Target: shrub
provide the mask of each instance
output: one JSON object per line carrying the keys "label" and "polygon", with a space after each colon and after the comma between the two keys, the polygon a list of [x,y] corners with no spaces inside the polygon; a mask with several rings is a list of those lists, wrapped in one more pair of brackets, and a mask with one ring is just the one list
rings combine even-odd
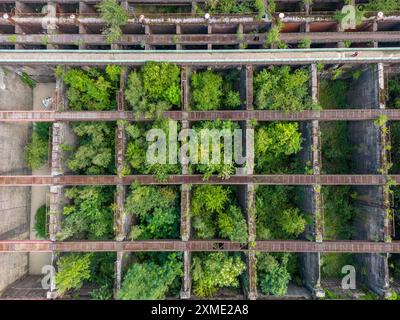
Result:
{"label": "shrub", "polygon": [[48,140],[43,139],[35,132],[33,132],[32,137],[32,141],[25,147],[24,154],[25,159],[32,170],[36,170],[41,168],[48,160]]}
{"label": "shrub", "polygon": [[46,224],[48,218],[47,214],[46,205],[43,205],[37,209],[35,216],[35,221],[34,228],[36,235],[36,237],[44,239],[48,239],[49,234],[47,226],[47,222]]}
{"label": "shrub", "polygon": [[177,190],[171,187],[159,187],[149,186],[131,185],[131,192],[126,201],[125,209],[127,213],[134,215],[138,217],[139,223],[132,228],[131,236],[131,240],[179,238],[180,208]]}
{"label": "shrub", "polygon": [[164,263],[157,263],[151,260],[140,263],[134,263],[128,270],[125,276],[120,290],[118,293],[119,298],[123,300],[155,300],[164,299],[168,293],[171,287],[183,274],[182,270],[183,266],[180,256],[176,253],[170,253]]}
{"label": "shrub", "polygon": [[235,203],[232,204],[232,189],[224,186],[206,185],[202,185],[194,187],[192,198],[192,207],[193,227],[196,232],[196,236],[200,238],[213,238],[217,236],[228,239],[232,241],[239,241],[243,243],[247,242],[247,223],[239,206]]}
{"label": "shrub", "polygon": [[192,270],[193,287],[195,295],[201,298],[209,298],[214,296],[220,288],[227,287],[231,287],[235,288],[239,287],[238,277],[241,275],[245,268],[245,264],[238,255],[231,256],[226,253],[220,252],[215,253],[200,254],[193,257]]}
{"label": "shrub", "polygon": [[365,4],[363,4],[363,9],[367,11],[381,11],[385,13],[388,13],[400,10],[400,4],[398,0],[369,0],[369,2]]}
{"label": "shrub", "polygon": [[258,73],[254,78],[255,102],[257,109],[265,109],[291,111],[298,111],[310,108],[311,104],[311,99],[308,93],[308,86],[309,76],[307,70],[299,69],[292,71],[289,66],[284,66],[282,67],[273,67],[269,69],[265,69]]}

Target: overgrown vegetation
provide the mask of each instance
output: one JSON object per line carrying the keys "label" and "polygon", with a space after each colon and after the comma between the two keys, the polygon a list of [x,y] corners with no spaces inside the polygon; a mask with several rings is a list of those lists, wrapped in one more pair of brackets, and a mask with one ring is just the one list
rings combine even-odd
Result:
{"label": "overgrown vegetation", "polygon": [[65,71],[59,66],[56,70],[56,75],[62,78],[67,86],[66,96],[68,99],[68,106],[70,110],[78,111],[85,110],[92,111],[115,110],[117,105],[116,98],[116,91],[118,90],[120,81],[121,67],[114,65],[107,65],[104,71],[97,68],[91,67],[86,70],[78,69],[69,69]]}
{"label": "overgrown vegetation", "polygon": [[131,192],[127,198],[125,207],[126,213],[131,214],[137,217],[137,223],[132,227],[130,235],[131,240],[166,239],[175,239],[179,238],[180,209],[179,196],[179,190],[175,187],[144,186],[138,185],[131,185]]}
{"label": "overgrown vegetation", "polygon": [[123,300],[156,300],[163,299],[167,296],[176,294],[179,290],[181,284],[180,280],[183,274],[182,253],[169,253],[163,252],[161,253],[138,254],[138,261],[132,264],[126,273],[120,290],[118,293],[118,297]]}
{"label": "overgrown vegetation", "polygon": [[328,279],[333,278],[337,278],[342,279],[343,275],[341,272],[343,266],[348,265],[354,265],[353,255],[349,253],[339,253],[341,254],[333,253],[321,255],[321,276]]}
{"label": "overgrown vegetation", "polygon": [[155,163],[149,162],[146,158],[146,153],[153,143],[146,141],[146,131],[153,129],[160,129],[165,133],[167,142],[171,133],[170,130],[170,123],[169,121],[161,119],[153,123],[138,123],[125,126],[128,138],[128,142],[126,152],[126,158],[133,172],[137,174],[154,174],[159,181],[163,181],[171,174],[180,174],[181,172],[180,164],[174,164],[169,162],[169,148],[174,146],[167,143],[165,153],[166,158],[163,160],[163,154],[158,150],[154,150],[154,156],[161,161],[154,161]]}
{"label": "overgrown vegetation", "polygon": [[196,296],[200,298],[211,298],[217,293],[219,289],[227,287],[232,288],[239,288],[239,277],[245,269],[245,264],[242,260],[239,254],[230,254],[222,252],[216,252],[214,253],[197,253],[193,255],[192,266],[193,291]]}
{"label": "overgrown vegetation", "polygon": [[49,217],[47,210],[46,205],[43,205],[37,209],[35,216],[34,230],[35,230],[36,237],[43,239],[47,239],[49,235],[48,228],[47,224]]}
{"label": "overgrown vegetation", "polygon": [[200,110],[204,111],[208,110],[229,109],[238,109],[241,105],[241,100],[239,91],[234,88],[235,81],[240,78],[238,70],[233,70],[223,75],[223,74],[209,70],[201,72],[194,72],[191,76],[191,106],[193,110]]}
{"label": "overgrown vegetation", "polygon": [[191,202],[192,224],[195,233],[195,237],[202,239],[212,239],[217,238],[228,239],[232,241],[239,241],[242,243],[247,243],[247,223],[240,207],[237,203],[234,194],[234,188],[220,185],[201,185],[193,188],[192,200]]}
{"label": "overgrown vegetation", "polygon": [[367,3],[362,5],[363,9],[366,11],[381,11],[385,13],[388,13],[396,11],[400,11],[400,2],[397,0],[369,0],[369,2]]}
{"label": "overgrown vegetation", "polygon": [[105,35],[108,43],[112,44],[120,40],[122,36],[122,31],[121,27],[127,24],[128,20],[128,12],[115,0],[102,0],[102,2],[98,4],[97,9],[99,10],[101,19],[105,20],[106,27],[103,31],[103,35]]}
{"label": "overgrown vegetation", "polygon": [[303,139],[299,129],[298,123],[291,123],[273,122],[268,124],[257,127],[255,131],[255,168],[256,172],[266,174],[279,173],[294,172],[297,168],[298,164],[291,161],[293,156],[300,151]]}
{"label": "overgrown vegetation", "polygon": [[102,240],[113,239],[114,235],[113,230],[113,216],[114,188],[106,186],[86,186],[84,187],[73,187],[66,190],[65,195],[70,200],[70,204],[65,206],[63,212],[62,229],[57,236],[58,240],[73,239]]}
{"label": "overgrown vegetation", "polygon": [[128,77],[127,87],[125,91],[125,97],[132,109],[140,115],[150,116],[159,115],[164,111],[168,110],[174,107],[179,107],[181,98],[180,87],[180,70],[177,65],[169,63],[148,62],[139,70],[132,71]]}
{"label": "overgrown vegetation", "polygon": [[297,238],[300,234],[304,232],[307,222],[306,215],[295,205],[293,200],[297,198],[293,187],[283,186],[258,186],[256,196],[256,221],[257,239],[262,240],[271,240],[275,239],[284,240],[292,240]]}
{"label": "overgrown vegetation", "polygon": [[114,282],[114,263],[116,258],[114,253],[68,253],[61,256],[57,262],[58,270],[55,279],[56,284],[59,294],[63,297],[67,295],[79,296],[79,291],[85,284],[97,286],[94,290],[89,293],[92,299],[107,300],[112,298],[112,290]]}
{"label": "overgrown vegetation", "polygon": [[77,123],[73,123],[72,128],[73,132],[78,136],[78,145],[74,148],[69,146],[65,146],[68,150],[73,152],[66,162],[68,168],[76,173],[90,175],[107,174],[111,174],[115,172],[114,162],[115,152],[114,154],[115,142],[115,124],[103,122],[81,122]]}
{"label": "overgrown vegetation", "polygon": [[[215,121],[204,121],[198,122],[193,125],[193,128],[196,132],[199,138],[198,145],[198,164],[193,164],[192,167],[198,173],[203,173],[203,179],[206,180],[211,176],[215,174],[224,179],[229,178],[235,171],[235,163],[233,158],[230,164],[228,159],[224,159],[225,144],[224,140],[217,136],[213,138],[212,131],[213,130],[220,133],[225,132],[227,135],[232,137],[232,141],[234,141],[235,130],[241,128],[237,122],[229,121],[213,120]],[[220,146],[220,163],[213,163],[218,161],[212,161],[213,145],[219,146]],[[203,130],[210,130],[208,135]]]}
{"label": "overgrown vegetation", "polygon": [[309,75],[307,69],[300,69],[292,70],[292,68],[288,66],[284,66],[282,67],[272,67],[261,71],[256,74],[254,78],[255,102],[256,109],[284,110],[285,111],[298,111],[312,108],[311,99],[308,92]]}
{"label": "overgrown vegetation", "polygon": [[40,168],[47,163],[48,159],[49,151],[49,140],[51,135],[50,132],[53,123],[43,122],[38,122],[33,125],[32,141],[25,147],[24,153],[25,159],[32,170],[36,170]]}
{"label": "overgrown vegetation", "polygon": [[[206,0],[204,10],[209,13],[220,14],[224,13],[227,14],[240,14],[253,13],[257,12],[258,19],[265,16],[266,10],[265,4],[263,0],[244,1],[238,0]],[[197,12],[200,13],[205,13],[201,8],[197,6]]]}

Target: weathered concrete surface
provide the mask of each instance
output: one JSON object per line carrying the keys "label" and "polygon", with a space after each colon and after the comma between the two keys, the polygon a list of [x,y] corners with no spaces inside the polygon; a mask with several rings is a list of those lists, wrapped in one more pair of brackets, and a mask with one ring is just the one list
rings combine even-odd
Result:
{"label": "weathered concrete surface", "polygon": [[[353,218],[353,239],[359,240],[384,241],[385,232],[384,228],[385,212],[383,193],[383,188],[379,186],[355,186],[354,189],[358,195],[356,203],[357,212]],[[348,126],[349,142],[353,145],[352,160],[352,171],[357,174],[366,173],[376,174],[382,166],[380,128],[375,125],[372,121],[360,121],[356,122],[349,122]],[[359,79],[355,80],[352,84],[348,94],[348,101],[353,108],[376,109],[380,108],[379,74],[377,65],[372,65],[363,71]],[[361,271],[358,273],[359,279],[374,291],[383,296],[389,287],[388,264],[388,259],[387,255],[375,254],[358,254],[355,257]]]}
{"label": "weathered concrete surface", "polygon": [[[7,239],[28,239],[30,226],[30,187],[0,187],[0,238],[4,240]],[[30,174],[23,156],[24,149],[29,139],[31,126],[27,124],[6,124],[2,123],[0,126],[0,174],[5,174],[9,173],[18,174]],[[19,76],[12,72],[2,69],[0,92],[0,110],[5,110],[9,109],[11,103],[14,110],[28,110],[32,109],[32,89],[25,85],[20,81]],[[8,285],[27,273],[28,269],[28,253],[20,253],[12,254],[3,252],[0,256],[0,292],[5,289]]]}

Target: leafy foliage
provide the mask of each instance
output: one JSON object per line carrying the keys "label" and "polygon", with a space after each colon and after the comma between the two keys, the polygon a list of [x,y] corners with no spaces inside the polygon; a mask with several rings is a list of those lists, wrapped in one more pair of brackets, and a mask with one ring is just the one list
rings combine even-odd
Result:
{"label": "leafy foliage", "polygon": [[78,291],[86,283],[91,283],[97,286],[90,294],[93,299],[110,299],[112,296],[112,290],[114,279],[114,262],[116,257],[114,253],[68,253],[59,258],[58,263],[58,271],[55,278],[56,285],[61,296],[63,296],[67,293],[73,291]]}
{"label": "leafy foliage", "polygon": [[132,228],[131,235],[131,240],[160,239],[164,239],[179,238],[180,209],[178,193],[176,189],[171,187],[162,187],[148,186],[132,185],[131,190],[131,194],[127,197],[125,209],[127,213],[134,215],[138,217],[139,223]]}
{"label": "leafy foliage", "polygon": [[[223,139],[220,139],[219,143],[220,147],[220,163],[212,163],[213,140],[210,134],[208,144],[203,142],[207,138],[201,130],[216,130],[221,133],[224,130],[232,135],[232,142],[234,139],[234,133],[235,129],[241,129],[237,122],[216,120],[214,121],[202,121],[195,124],[193,128],[200,137],[198,143],[199,149],[198,153],[199,163],[193,165],[195,170],[203,174],[203,179],[206,180],[211,176],[215,174],[224,179],[229,178],[234,173],[235,167],[233,160],[229,164],[224,158],[224,153],[225,147]],[[201,161],[203,156],[209,161]],[[206,157],[207,153],[209,157]],[[202,134],[204,139],[202,139]]]}
{"label": "leafy foliage", "polygon": [[288,164],[289,160],[289,156],[298,153],[301,149],[301,145],[303,140],[300,132],[298,123],[290,123],[274,122],[257,128],[255,134],[255,157],[256,161],[255,165],[257,173],[281,173]]}
{"label": "leafy foliage", "polygon": [[397,0],[369,0],[368,4],[363,4],[363,9],[366,11],[381,11],[385,13],[388,13],[396,11],[400,11],[400,2]]}
{"label": "leafy foliage", "polygon": [[24,156],[29,166],[33,170],[40,169],[48,160],[49,145],[50,133],[50,128],[52,127],[52,123],[46,122],[38,122],[33,125],[32,141],[25,147]]}
{"label": "leafy foliage", "polygon": [[134,172],[140,174],[154,174],[160,182],[161,181],[165,180],[169,174],[179,174],[181,171],[179,164],[169,164],[169,144],[166,145],[166,163],[150,163],[146,158],[146,153],[149,147],[152,143],[146,141],[146,131],[152,129],[160,129],[165,133],[167,142],[171,133],[169,131],[169,125],[168,121],[159,120],[151,124],[133,124],[126,127],[126,131],[128,135],[129,139],[126,151],[126,158]]}
{"label": "leafy foliage", "polygon": [[120,290],[118,294],[119,298],[123,300],[137,300],[141,299],[146,300],[151,300],[164,299],[173,285],[183,274],[183,266],[180,254],[174,253],[170,253],[163,263],[157,263],[156,261],[149,259],[140,263],[135,263],[130,267],[125,276]]}
{"label": "leafy foliage", "polygon": [[192,90],[191,103],[193,110],[202,110],[233,109],[240,107],[241,103],[240,93],[233,89],[234,80],[239,77],[235,70],[224,77],[219,73],[209,70],[201,72],[193,73],[191,77],[191,88]]}
{"label": "leafy foliage", "polygon": [[58,235],[59,240],[64,240],[69,238],[94,240],[97,239],[113,239],[113,211],[112,207],[113,201],[113,192],[110,187],[98,186],[91,186],[89,187],[75,187],[71,188],[66,191],[66,197],[72,201],[70,205],[65,206],[63,212],[64,218],[62,224],[62,230]]}
{"label": "leafy foliage", "polygon": [[128,14],[126,10],[115,0],[103,0],[97,7],[100,13],[101,18],[104,20],[107,26],[108,27],[103,30],[103,34],[106,35],[107,43],[111,44],[121,39],[122,35],[121,27],[127,24],[128,18]]}
{"label": "leafy foliage", "polygon": [[114,157],[115,133],[114,124],[99,122],[81,122],[73,124],[73,132],[80,138],[79,143],[74,153],[67,161],[67,167],[74,172],[92,175],[93,174],[114,173]]}
{"label": "leafy foliage", "polygon": [[127,87],[125,91],[125,96],[134,111],[147,115],[145,116],[159,115],[164,111],[171,109],[174,106],[179,106],[181,97],[180,94],[180,70],[177,65],[169,63],[164,63],[148,62],[138,71],[133,71],[129,74]]}
{"label": "leafy foliage", "polygon": [[[228,0],[205,0],[205,9],[210,13],[229,13],[233,14],[244,13],[251,13],[255,11],[255,4],[250,1]],[[262,10],[260,2],[257,5],[257,9]],[[258,0],[254,2],[259,2]]]}
{"label": "leafy foliage", "polygon": [[105,72],[95,68],[91,68],[86,71],[79,69],[70,69],[65,72],[58,70],[59,74],[63,79],[68,88],[66,92],[66,95],[68,99],[68,107],[72,110],[80,111],[83,110],[96,111],[116,109],[116,92],[119,86],[119,75],[121,72],[121,67],[114,65],[110,65],[105,68]]}
{"label": "leafy foliage", "polygon": [[273,67],[263,70],[256,75],[254,79],[255,99],[255,104],[258,109],[283,110],[288,111],[297,111],[309,109],[311,105],[311,99],[308,93],[308,86],[309,76],[307,70],[303,69],[298,69],[294,71],[288,66],[281,67]]}
{"label": "leafy foliage", "polygon": [[48,218],[47,215],[46,205],[43,205],[37,209],[35,216],[35,221],[34,228],[36,235],[36,237],[44,239],[47,239],[49,235],[46,222]]}
{"label": "leafy foliage", "polygon": [[296,239],[305,229],[307,222],[304,214],[298,208],[293,205],[291,201],[294,197],[294,191],[292,187],[282,186],[258,186],[256,194],[256,221],[257,239],[261,240],[282,239]]}
{"label": "leafy foliage", "polygon": [[239,287],[239,282],[238,278],[245,269],[245,265],[239,255],[229,255],[223,252],[215,252],[217,253],[202,254],[198,254],[193,257],[192,267],[193,290],[195,295],[201,298],[209,298],[214,296],[220,288],[227,287],[231,287],[235,288]]}
{"label": "leafy foliage", "polygon": [[324,238],[327,240],[335,240],[337,239],[342,240],[351,239],[353,231],[351,222],[357,211],[354,205],[354,201],[357,195],[352,190],[352,186],[324,186],[322,189],[325,201],[324,212],[324,223],[325,227]]}
{"label": "leafy foliage", "polygon": [[91,253],[83,254],[73,253],[60,257],[58,264],[58,271],[55,278],[56,285],[58,289],[59,294],[62,296],[71,290],[79,290],[83,286],[84,282],[90,279],[90,262],[93,254]]}
{"label": "leafy foliage", "polygon": [[348,265],[354,265],[353,256],[349,253],[339,253],[341,254],[333,253],[328,253],[330,254],[325,254],[321,256],[321,273],[322,277],[331,278],[341,278],[344,276],[341,272],[343,266]]}
{"label": "leafy foliage", "polygon": [[258,253],[257,258],[257,269],[258,281],[261,288],[262,293],[268,295],[282,296],[286,294],[289,281],[291,280],[291,276],[288,270],[288,266],[289,254],[282,254],[279,259],[275,256],[271,254],[267,253]]}
{"label": "leafy foliage", "polygon": [[240,208],[236,203],[232,203],[232,196],[233,190],[229,187],[217,185],[201,185],[195,187],[193,191],[191,206],[192,211],[193,227],[195,229],[197,237],[205,239],[211,239],[217,236],[228,239],[232,241],[239,241],[243,243],[247,242],[247,226],[246,221]]}

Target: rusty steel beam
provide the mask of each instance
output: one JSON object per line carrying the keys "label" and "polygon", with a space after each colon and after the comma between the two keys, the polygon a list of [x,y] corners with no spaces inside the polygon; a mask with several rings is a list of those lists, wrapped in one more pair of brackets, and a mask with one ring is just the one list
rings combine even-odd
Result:
{"label": "rusty steel beam", "polygon": [[[239,185],[253,184],[268,185],[372,185],[383,185],[386,181],[386,176],[382,175],[364,174],[366,175],[234,175],[227,179],[223,179],[216,176],[211,176],[208,180],[204,180],[202,175],[171,175],[164,181],[159,181],[154,175],[133,175],[121,177],[110,175],[85,175],[69,175],[61,176],[39,175],[4,175],[0,176],[0,186],[29,186],[52,185],[72,186],[85,185],[130,185],[134,183],[153,185],[210,184]],[[400,175],[391,175],[390,178],[394,180],[396,183],[400,183]]]}
{"label": "rusty steel beam", "polygon": [[[214,120],[219,119],[223,120],[244,121],[248,120],[267,121],[309,121],[313,120],[326,121],[350,121],[373,120],[377,119],[380,115],[386,115],[389,120],[400,120],[400,109],[326,109],[321,111],[311,110],[290,112],[269,110],[257,110],[259,111],[247,110],[203,111],[170,111],[164,112],[163,117],[179,121],[184,120],[193,121]],[[63,112],[49,111],[13,111],[0,111],[0,122],[43,122],[74,121],[115,121],[119,120],[136,121],[154,121],[156,118],[139,117],[135,112],[125,111],[67,111]]]}
{"label": "rusty steel beam", "polygon": [[[249,251],[248,246],[236,242],[214,239],[216,240],[191,240],[187,241],[173,240],[121,241],[89,241],[85,240],[81,241],[54,242],[46,240],[12,240],[0,241],[0,252],[112,252],[116,251],[121,252],[132,252],[182,251],[199,252],[222,251]],[[390,243],[361,241],[328,241],[319,243],[308,241],[283,241],[276,240],[272,241],[256,241],[254,247],[250,250],[269,252],[322,252],[320,253],[333,252],[366,253],[400,253],[400,241],[394,241]]]}
{"label": "rusty steel beam", "polygon": [[[184,45],[195,44],[235,45],[239,44],[237,34],[135,34],[126,34],[116,43],[120,45],[139,45],[145,41],[147,45],[174,45],[177,43]],[[306,37],[314,43],[336,43],[342,41],[350,41],[354,43],[367,43],[372,41],[385,42],[399,42],[400,36],[400,31],[377,31],[373,32],[365,31],[363,32],[318,32],[296,33],[281,33],[281,40],[290,44],[297,43]],[[79,41],[83,41],[88,45],[108,45],[107,41],[105,36],[100,34],[50,34],[46,36],[46,41],[51,44],[70,45],[74,45]],[[41,45],[43,42],[43,34],[16,34],[16,39],[10,39],[9,35],[0,35],[0,44],[32,44]],[[253,45],[264,45],[267,34],[263,33],[261,34],[244,34],[242,42]]]}

